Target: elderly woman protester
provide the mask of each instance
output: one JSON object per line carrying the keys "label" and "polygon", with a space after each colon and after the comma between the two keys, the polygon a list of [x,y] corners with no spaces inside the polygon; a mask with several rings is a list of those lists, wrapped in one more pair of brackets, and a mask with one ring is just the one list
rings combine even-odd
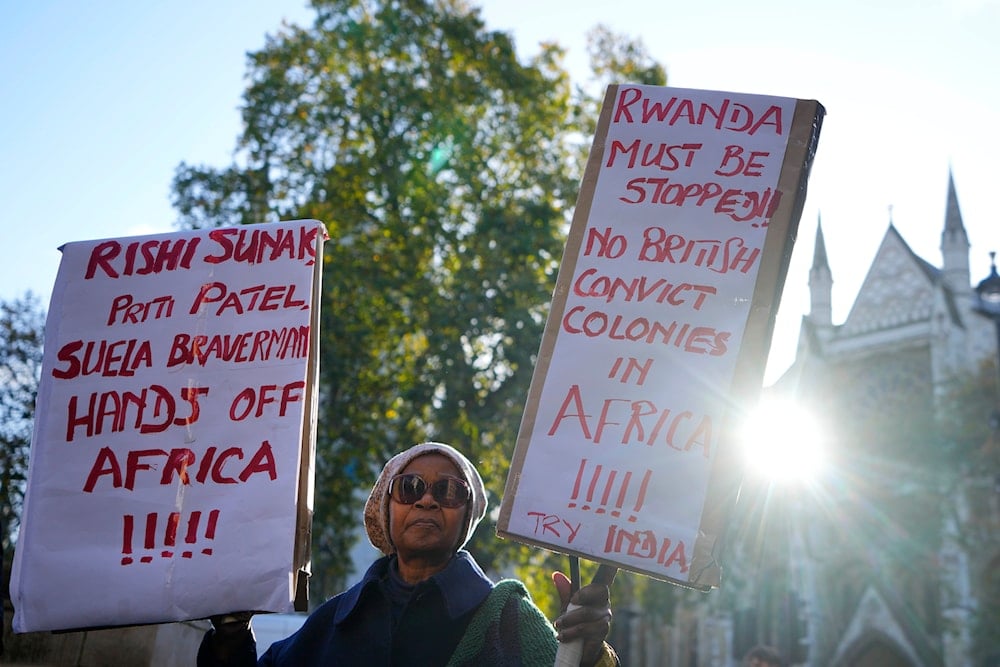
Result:
{"label": "elderly woman protester", "polygon": [[[361,581],[318,607],[295,634],[272,645],[261,658],[259,665],[287,666],[332,665],[498,666],[517,665],[548,667],[553,665],[559,641],[583,640],[581,666],[617,666],[617,656],[604,640],[610,627],[609,589],[605,585],[591,584],[570,595],[570,583],[560,572],[552,575],[565,607],[569,601],[577,607],[549,623],[520,582],[506,579],[494,585],[464,547],[487,510],[485,487],[477,470],[465,456],[447,444],[422,443],[394,456],[385,465],[366,502],[364,520],[369,539],[385,556],[371,564]],[[247,613],[229,622],[213,619],[214,628],[205,635],[198,656],[198,667],[255,665],[256,649]]]}

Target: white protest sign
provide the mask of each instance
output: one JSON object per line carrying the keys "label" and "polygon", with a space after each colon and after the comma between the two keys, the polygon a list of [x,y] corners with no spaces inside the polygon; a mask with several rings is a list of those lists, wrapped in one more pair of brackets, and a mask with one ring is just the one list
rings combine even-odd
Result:
{"label": "white protest sign", "polygon": [[726,435],[741,400],[759,390],[778,297],[783,284],[823,112],[819,103],[785,98],[635,85],[609,87],[567,244],[520,431],[498,525],[499,535],[698,588],[718,586],[717,541],[740,480]]}
{"label": "white protest sign", "polygon": [[314,220],[237,227],[65,244],[46,323],[43,370],[37,402],[26,495],[11,584],[15,632],[178,621],[238,610],[291,611],[298,571],[309,554],[302,552],[300,530],[308,534],[308,513],[299,495],[311,484],[319,281],[325,227]]}

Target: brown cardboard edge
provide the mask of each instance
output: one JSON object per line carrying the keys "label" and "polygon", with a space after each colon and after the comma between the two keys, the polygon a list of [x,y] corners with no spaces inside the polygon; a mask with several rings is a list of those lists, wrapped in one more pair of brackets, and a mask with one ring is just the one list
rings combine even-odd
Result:
{"label": "brown cardboard edge", "polygon": [[611,83],[606,91],[585,170],[551,301],[550,308],[531,381],[499,512],[496,530],[498,537],[512,537],[517,541],[527,543],[522,537],[513,535],[507,531],[520,476],[537,415],[537,407],[548,371],[583,239],[589,218],[597,181],[603,161],[613,105],[619,86]]}
{"label": "brown cardboard edge", "polygon": [[716,587],[721,584],[726,533],[738,498],[742,477],[742,467],[735,442],[735,432],[744,410],[756,404],[760,394],[778,306],[781,297],[806,196],[809,172],[814,158],[825,109],[816,100],[797,100],[777,187],[783,197],[770,221],[743,339],[731,386],[729,407],[724,417],[719,446],[710,474],[706,499],[691,561],[689,581],[691,585]]}
{"label": "brown cardboard edge", "polygon": [[318,228],[315,243],[315,259],[312,282],[312,307],[310,313],[310,336],[304,400],[305,410],[300,447],[300,455],[295,536],[293,556],[294,580],[293,606],[296,611],[308,611],[308,582],[311,571],[311,547],[317,427],[318,413],[319,341],[320,315],[322,300],[323,249],[326,236],[325,224],[316,221]]}

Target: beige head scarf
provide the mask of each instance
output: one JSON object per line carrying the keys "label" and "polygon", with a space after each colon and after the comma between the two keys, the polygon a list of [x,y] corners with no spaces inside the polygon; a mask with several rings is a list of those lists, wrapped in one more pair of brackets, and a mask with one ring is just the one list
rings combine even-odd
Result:
{"label": "beige head scarf", "polygon": [[481,519],[485,516],[487,505],[485,486],[478,472],[471,462],[457,450],[446,444],[434,442],[426,442],[414,446],[392,457],[385,465],[374,485],[365,505],[364,514],[365,527],[371,544],[386,555],[394,554],[395,550],[390,538],[389,519],[389,500],[388,491],[389,481],[396,475],[401,473],[414,459],[427,454],[440,454],[451,460],[459,471],[462,477],[470,486],[472,497],[465,520],[464,530],[460,535],[456,550],[460,549],[467,543]]}

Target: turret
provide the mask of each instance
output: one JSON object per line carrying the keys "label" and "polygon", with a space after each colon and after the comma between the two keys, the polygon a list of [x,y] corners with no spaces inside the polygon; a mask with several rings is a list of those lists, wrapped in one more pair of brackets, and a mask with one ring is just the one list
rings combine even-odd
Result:
{"label": "turret", "polygon": [[832,326],[832,287],[833,283],[832,274],[828,263],[821,223],[821,219],[818,217],[813,262],[809,273],[810,305],[811,303],[809,318],[816,326]]}
{"label": "turret", "polygon": [[969,291],[971,282],[970,271],[969,252],[970,244],[963,222],[954,183],[953,176],[949,170],[949,177],[947,201],[944,228],[941,238],[941,249],[943,261],[943,278],[947,287],[957,294],[965,294]]}

